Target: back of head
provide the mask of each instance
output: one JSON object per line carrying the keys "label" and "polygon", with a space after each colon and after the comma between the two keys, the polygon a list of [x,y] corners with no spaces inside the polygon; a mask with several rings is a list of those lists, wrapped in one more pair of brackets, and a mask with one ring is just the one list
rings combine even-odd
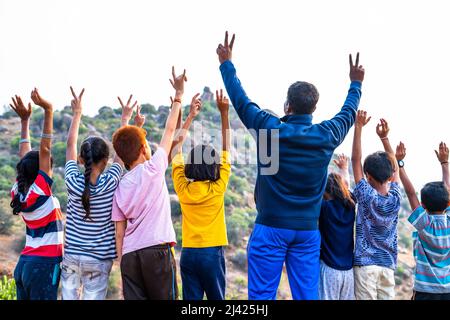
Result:
{"label": "back of head", "polygon": [[327,179],[327,183],[325,193],[333,199],[340,201],[346,209],[351,209],[355,207],[355,203],[349,190],[342,176],[338,174],[334,173],[330,173]]}
{"label": "back of head", "polygon": [[213,147],[204,145],[197,145],[189,153],[187,162],[185,166],[185,175],[186,177],[195,181],[217,181],[220,177],[220,158],[218,154]]}
{"label": "back of head", "polygon": [[116,131],[113,135],[113,139],[112,141],[114,149],[117,154],[124,163],[126,169],[129,170],[131,165],[139,158],[141,147],[146,144],[146,137],[147,133],[144,129],[134,126],[124,126]]}
{"label": "back of head", "polygon": [[423,207],[430,213],[441,213],[445,211],[449,207],[450,203],[449,194],[449,190],[443,182],[439,181],[437,182],[432,182],[428,183],[422,188],[421,193],[421,199]]}
{"label": "back of head", "polygon": [[86,213],[84,219],[90,219],[90,187],[89,187],[93,164],[97,164],[103,161],[107,161],[109,157],[109,148],[106,142],[100,137],[87,137],[81,145],[80,156],[83,160],[85,169],[84,176],[85,180],[85,184],[82,196],[82,203]]}
{"label": "back of head", "polygon": [[290,86],[288,90],[287,97],[287,101],[289,104],[291,112],[296,115],[303,114],[311,114],[315,111],[317,103],[319,99],[319,93],[315,86],[307,82],[297,81]]}
{"label": "back of head", "polygon": [[13,199],[10,204],[13,210],[13,214],[17,214],[21,212],[22,208],[22,203],[20,200],[20,195],[25,196],[28,192],[29,188],[33,183],[38,175],[39,169],[39,151],[30,151],[18,162],[16,166],[17,176],[17,193]]}
{"label": "back of head", "polygon": [[363,169],[367,176],[369,175],[378,182],[382,184],[388,181],[392,176],[394,172],[395,165],[394,160],[388,153],[379,151],[370,155],[365,159]]}

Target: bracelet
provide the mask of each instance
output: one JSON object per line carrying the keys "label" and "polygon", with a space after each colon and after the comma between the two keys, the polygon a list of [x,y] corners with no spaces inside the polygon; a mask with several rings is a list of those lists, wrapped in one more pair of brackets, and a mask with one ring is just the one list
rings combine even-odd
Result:
{"label": "bracelet", "polygon": [[441,162],[441,165],[448,164],[450,162],[446,161],[445,162]]}
{"label": "bracelet", "polygon": [[46,139],[53,139],[53,134],[48,134],[42,133],[41,136],[41,138]]}
{"label": "bracelet", "polygon": [[182,103],[181,99],[176,98],[172,101],[180,103],[181,104]]}
{"label": "bracelet", "polygon": [[388,140],[388,137],[382,137],[384,138],[380,138],[380,140]]}
{"label": "bracelet", "polygon": [[30,140],[28,139],[20,139],[19,142],[19,144],[26,143],[30,143]]}

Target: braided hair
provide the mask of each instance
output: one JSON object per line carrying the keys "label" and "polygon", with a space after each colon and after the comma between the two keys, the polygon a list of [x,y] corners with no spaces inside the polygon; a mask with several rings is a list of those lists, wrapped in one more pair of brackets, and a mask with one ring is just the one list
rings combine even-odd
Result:
{"label": "braided hair", "polygon": [[29,188],[33,183],[38,175],[39,169],[39,151],[30,151],[18,162],[16,166],[17,176],[16,180],[17,182],[17,192],[10,204],[10,205],[13,210],[13,214],[15,215],[19,214],[22,210],[22,206],[21,195],[25,196],[28,192]]}
{"label": "braided hair", "polygon": [[109,158],[109,147],[103,139],[99,137],[87,137],[83,142],[81,146],[80,155],[84,162],[84,169],[85,167],[84,176],[85,184],[82,196],[82,203],[85,213],[84,220],[92,220],[90,216],[91,213],[90,208],[90,182],[92,170],[92,165],[100,162],[104,160]]}

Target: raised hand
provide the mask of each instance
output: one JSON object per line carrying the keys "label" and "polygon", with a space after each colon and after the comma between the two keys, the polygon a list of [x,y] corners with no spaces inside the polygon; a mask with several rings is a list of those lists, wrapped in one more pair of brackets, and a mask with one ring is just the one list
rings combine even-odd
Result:
{"label": "raised hand", "polygon": [[219,60],[221,64],[226,61],[232,59],[232,51],[235,39],[235,35],[234,33],[229,44],[228,39],[228,31],[226,31],[225,36],[224,44],[219,44],[217,49],[216,50],[217,55],[218,53]]}
{"label": "raised hand", "polygon": [[367,116],[367,112],[362,110],[358,110],[356,118],[355,126],[359,128],[360,128],[364,127],[370,120],[372,118]]}
{"label": "raised hand", "polygon": [[173,79],[169,79],[169,80],[171,84],[178,94],[183,94],[184,92],[184,81],[185,83],[187,81],[186,72],[185,68],[183,74],[176,76],[174,66],[172,66],[172,75]]}
{"label": "raised hand", "polygon": [[82,112],[82,104],[81,102],[83,94],[84,94],[84,87],[79,95],[77,95],[71,85],[70,88],[73,98],[71,101],[71,105],[73,114],[81,114]]}
{"label": "raised hand", "polygon": [[135,125],[142,128],[145,122],[145,115],[143,115],[140,113],[141,109],[141,107],[139,104],[137,107],[137,111],[134,120]]}
{"label": "raised hand", "polygon": [[341,170],[344,171],[348,170],[349,162],[349,158],[344,154],[340,154],[337,159],[334,160],[335,165]]}
{"label": "raised hand", "polygon": [[31,98],[34,103],[42,108],[46,111],[53,111],[53,108],[51,103],[41,97],[39,93],[37,88],[33,88],[35,89],[31,92]]}
{"label": "raised hand", "polygon": [[189,115],[193,117],[195,117],[200,113],[202,106],[202,102],[200,98],[199,99],[200,93],[198,93],[192,98],[191,102]]}
{"label": "raised hand", "polygon": [[406,155],[406,150],[405,146],[403,142],[399,142],[401,143],[397,146],[395,156],[398,162],[404,159]]}
{"label": "raised hand", "polygon": [[122,108],[122,119],[125,120],[129,121],[131,118],[133,114],[134,109],[138,103],[136,100],[131,106],[131,100],[132,102],[133,95],[131,94],[126,104],[123,103],[120,97],[118,97],[118,99]]}
{"label": "raised hand", "polygon": [[362,65],[359,65],[359,53],[358,51],[356,58],[355,64],[353,64],[353,59],[351,54],[349,54],[350,73],[350,77],[351,81],[358,81],[362,82],[364,79],[365,70],[364,69]]}
{"label": "raised hand", "polygon": [[20,96],[16,95],[14,96],[16,97],[12,97],[13,104],[10,104],[10,106],[20,118],[23,121],[28,121],[32,114],[32,110],[31,103],[28,103],[28,107],[25,107],[25,106]]}
{"label": "raised hand", "polygon": [[377,125],[376,128],[376,132],[380,139],[386,139],[388,136],[390,129],[388,123],[385,119],[380,119],[380,121]]}
{"label": "raised hand", "polygon": [[449,159],[449,149],[446,144],[447,143],[441,142],[439,146],[439,151],[435,150],[435,152],[439,162],[442,164],[448,163]]}
{"label": "raised hand", "polygon": [[223,91],[224,90],[220,89],[220,92],[216,90],[216,101],[218,109],[219,109],[220,113],[228,112],[229,108],[229,101],[227,97],[223,95]]}

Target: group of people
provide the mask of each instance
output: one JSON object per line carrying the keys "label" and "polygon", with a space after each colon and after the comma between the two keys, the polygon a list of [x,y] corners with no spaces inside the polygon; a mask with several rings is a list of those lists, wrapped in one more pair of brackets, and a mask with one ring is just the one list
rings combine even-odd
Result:
{"label": "group of people", "polygon": [[[163,135],[156,151],[152,154],[143,128],[145,117],[131,95],[126,103],[119,99],[122,109],[121,126],[111,137],[115,153],[113,164],[108,167],[110,152],[107,142],[102,137],[91,136],[82,141],[78,151],[78,133],[82,117],[84,88],[78,95],[71,86],[73,115],[67,138],[65,176],[68,198],[65,226],[58,199],[52,193],[52,169],[53,107],[35,88],[31,94],[32,101],[44,110],[44,122],[39,151],[31,151],[29,125],[32,107],[16,95],[11,106],[21,119],[20,160],[17,165],[17,179],[11,191],[13,213],[22,217],[26,225],[26,243],[14,272],[18,299],[57,299],[60,281],[62,299],[106,299],[110,271],[116,257],[120,263],[124,299],[178,299],[177,267],[173,248],[176,242],[165,172],[172,163],[172,179],[182,210],[182,250],[180,264],[183,300],[225,299],[226,275],[224,248],[227,244],[224,197],[231,172],[230,147],[229,102],[221,90],[215,94],[222,125],[222,149],[219,153],[212,146],[200,144],[190,150],[185,163],[181,148],[192,122],[201,111],[202,103],[197,93],[192,99],[188,116],[183,121],[181,109],[187,72],[177,75],[173,69],[171,82],[174,92]],[[377,126],[377,133],[385,149],[372,154],[361,163],[361,131],[370,119],[367,113],[358,109],[365,72],[357,54],[355,64],[350,54],[350,87],[346,101],[338,114],[330,120],[317,124],[311,122],[320,95],[314,85],[299,81],[289,86],[282,119],[262,109],[247,97],[231,60],[235,36],[230,41],[226,32],[224,43],[216,47],[223,81],[233,106],[245,126],[254,131],[266,130],[278,139],[278,172],[265,175],[268,163],[258,158],[258,172],[255,190],[257,217],[247,248],[249,299],[275,299],[282,271],[285,263],[293,299],[394,299],[394,273],[397,263],[397,224],[402,196],[400,181],[404,186],[412,211],[409,221],[416,228],[414,248],[416,263],[414,299],[450,299],[450,239],[448,147],[443,142],[436,153],[442,167],[443,181],[429,183],[422,189],[420,202],[404,168],[405,147],[401,142],[394,153],[389,140],[389,125],[383,118]],[[335,161],[339,171],[327,173],[336,148],[343,142],[353,124],[355,128],[352,158],[355,187],[351,191],[347,157],[341,155]],[[256,135],[257,145],[270,143],[268,135]],[[134,125],[129,124],[135,111]]]}

